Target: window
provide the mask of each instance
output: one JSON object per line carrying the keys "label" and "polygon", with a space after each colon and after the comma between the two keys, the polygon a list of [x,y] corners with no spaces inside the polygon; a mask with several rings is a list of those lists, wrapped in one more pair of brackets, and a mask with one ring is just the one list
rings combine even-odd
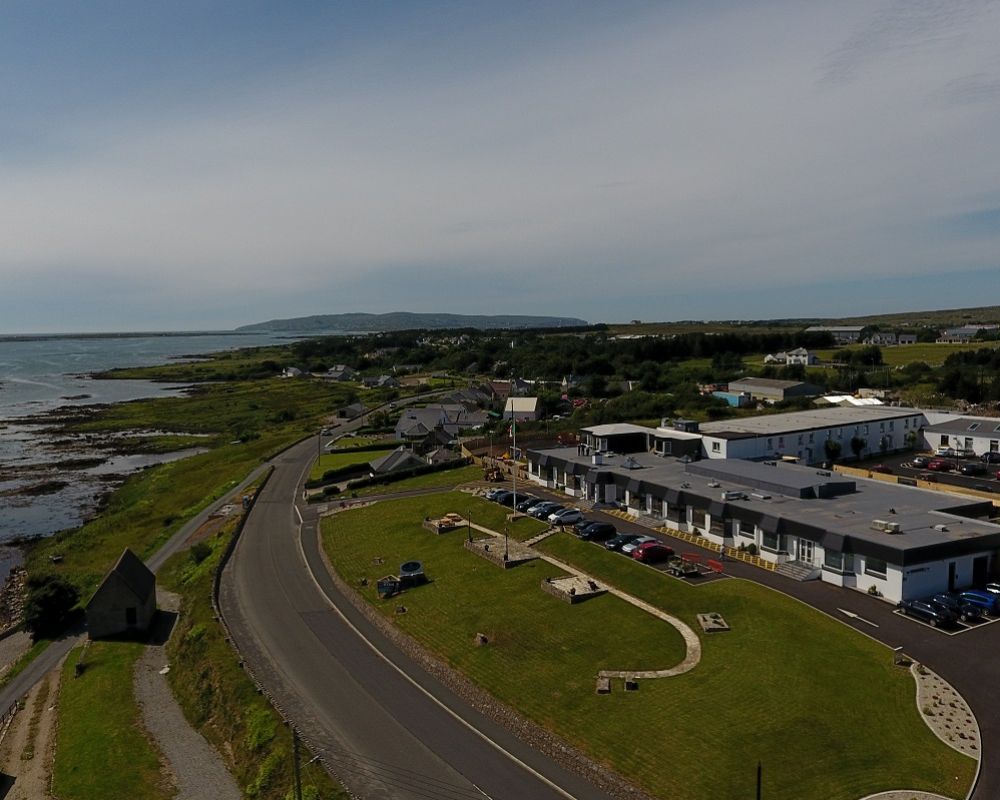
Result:
{"label": "window", "polygon": [[843,553],[829,550],[826,550],[824,554],[824,567],[837,572],[842,571],[843,565]]}
{"label": "window", "polygon": [[811,445],[814,441],[814,433],[810,432],[808,435],[808,440]]}
{"label": "window", "polygon": [[867,557],[865,563],[865,574],[877,577],[886,578],[887,562],[884,560],[871,557]]}
{"label": "window", "polygon": [[798,445],[802,445],[804,441],[804,437],[801,433],[800,435],[799,433],[797,441]]}
{"label": "window", "polygon": [[779,437],[778,440],[778,448],[783,450],[784,446],[784,441],[783,437]]}
{"label": "window", "polygon": [[946,434],[944,435],[940,435],[939,440],[939,446],[945,447],[949,445],[949,438]]}
{"label": "window", "polygon": [[712,452],[717,453],[721,452],[721,446],[720,442],[716,441],[712,441]]}
{"label": "window", "polygon": [[125,612],[126,621],[126,625],[131,626],[135,626],[137,623],[137,612],[135,607],[126,607]]}
{"label": "window", "polygon": [[1000,449],[1000,440],[990,440],[990,447],[989,445],[990,452],[998,452]]}
{"label": "window", "polygon": [[773,448],[773,442],[772,438],[768,438],[766,441],[766,449],[770,452]]}
{"label": "window", "polygon": [[762,535],[762,547],[776,552],[779,546],[778,535],[775,533],[764,531]]}
{"label": "window", "polygon": [[754,538],[754,525],[751,523],[740,521],[738,523],[738,534],[743,537]]}
{"label": "window", "polygon": [[909,419],[907,418],[908,419],[904,419],[904,429],[908,429],[909,427]]}
{"label": "window", "polygon": [[980,427],[980,422],[976,422],[968,426],[967,430],[971,431],[975,431],[976,430]]}
{"label": "window", "polygon": [[894,421],[890,420],[889,423],[889,430],[892,431],[894,430]]}

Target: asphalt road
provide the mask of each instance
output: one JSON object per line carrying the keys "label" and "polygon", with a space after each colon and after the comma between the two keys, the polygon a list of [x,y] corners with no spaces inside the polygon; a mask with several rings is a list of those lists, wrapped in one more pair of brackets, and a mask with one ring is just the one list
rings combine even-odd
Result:
{"label": "asphalt road", "polygon": [[301,526],[294,506],[303,478],[317,449],[314,439],[295,446],[274,461],[275,470],[255,504],[222,580],[221,609],[237,644],[258,680],[334,773],[355,795],[372,800],[493,798],[497,800],[550,799],[606,800],[607,795],[524,743],[461,700],[385,639],[334,587],[320,561],[315,512],[304,508],[305,520]]}

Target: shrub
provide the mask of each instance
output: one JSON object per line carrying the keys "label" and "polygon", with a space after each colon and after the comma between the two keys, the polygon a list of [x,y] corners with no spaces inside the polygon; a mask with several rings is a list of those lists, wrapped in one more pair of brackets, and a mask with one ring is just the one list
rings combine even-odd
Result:
{"label": "shrub", "polygon": [[73,616],[72,611],[79,601],[79,592],[75,586],[57,574],[30,578],[28,582],[28,593],[24,611],[25,626],[35,639],[52,637],[62,632],[69,624]]}

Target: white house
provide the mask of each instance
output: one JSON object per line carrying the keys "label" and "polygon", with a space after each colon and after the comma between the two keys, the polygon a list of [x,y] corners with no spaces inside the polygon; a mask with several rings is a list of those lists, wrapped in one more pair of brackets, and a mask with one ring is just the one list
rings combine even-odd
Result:
{"label": "white house", "polygon": [[504,411],[504,419],[522,421],[532,421],[540,419],[541,415],[541,409],[538,397],[514,397],[512,396],[507,399]]}

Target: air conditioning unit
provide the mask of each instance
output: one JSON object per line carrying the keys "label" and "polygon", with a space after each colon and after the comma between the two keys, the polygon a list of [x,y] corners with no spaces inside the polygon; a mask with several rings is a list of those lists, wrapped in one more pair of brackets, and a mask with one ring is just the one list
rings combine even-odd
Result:
{"label": "air conditioning unit", "polygon": [[946,532],[949,530],[947,526],[943,524],[937,524],[933,526],[934,530],[941,532]]}
{"label": "air conditioning unit", "polygon": [[755,499],[764,500],[771,500],[771,495],[763,493],[758,492],[754,492],[751,496]]}
{"label": "air conditioning unit", "polygon": [[721,494],[721,498],[723,501],[738,500],[746,498],[744,492],[740,491],[734,491],[731,490],[727,491],[723,491]]}
{"label": "air conditioning unit", "polygon": [[901,524],[897,522],[888,522],[885,528],[885,532],[893,534],[897,534],[901,532]]}
{"label": "air conditioning unit", "polygon": [[871,529],[881,531],[885,531],[886,527],[889,523],[884,520],[875,519],[871,523]]}

